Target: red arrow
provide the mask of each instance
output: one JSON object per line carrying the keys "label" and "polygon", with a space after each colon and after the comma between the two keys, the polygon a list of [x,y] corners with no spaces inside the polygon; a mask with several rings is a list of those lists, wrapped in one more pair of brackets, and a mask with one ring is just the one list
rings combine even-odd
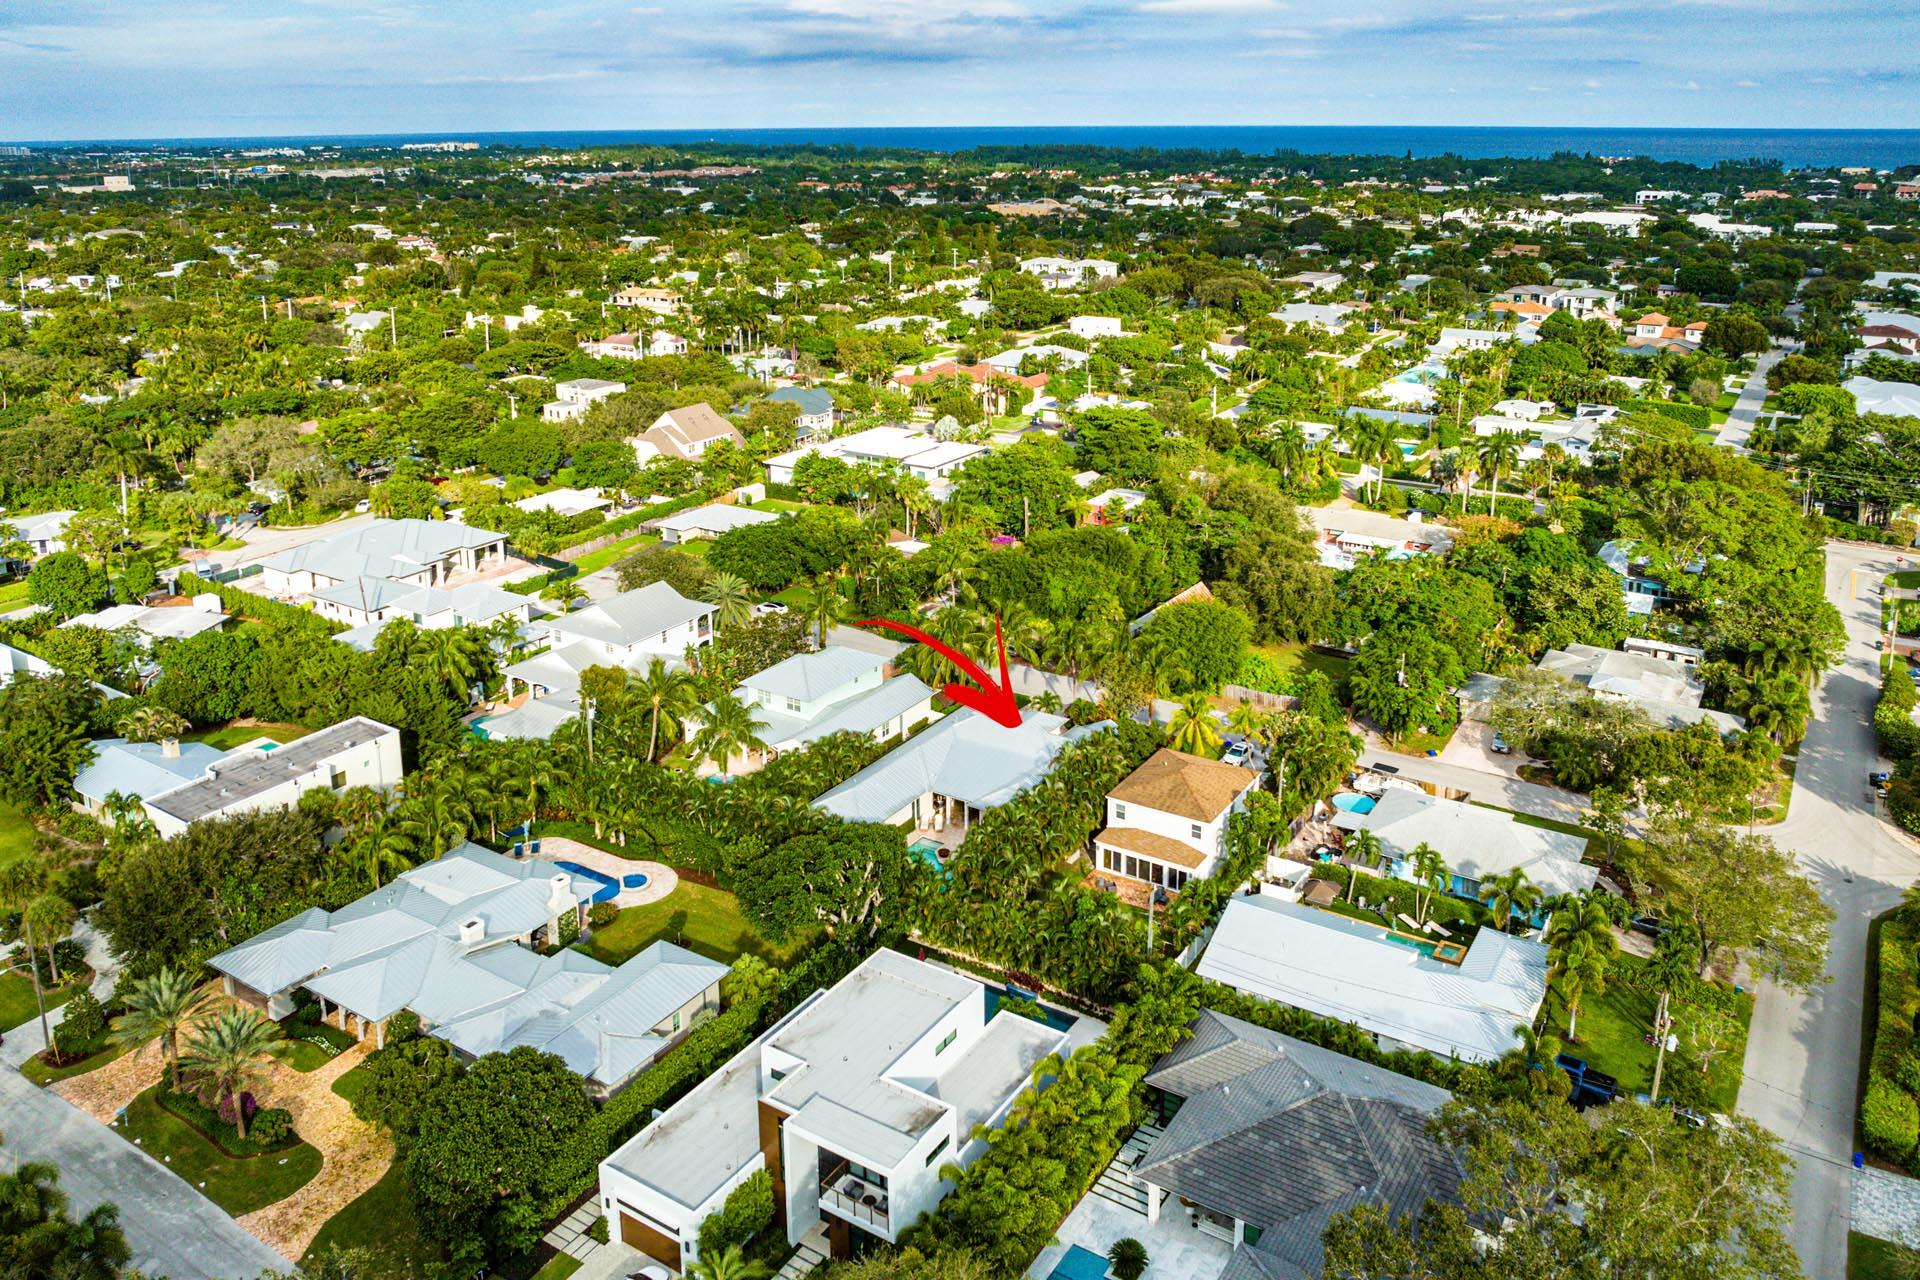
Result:
{"label": "red arrow", "polygon": [[962,653],[919,628],[882,618],[862,620],[855,625],[880,628],[896,632],[930,647],[956,665],[966,675],[977,683],[978,688],[956,683],[947,684],[940,692],[949,699],[980,712],[1005,727],[1018,728],[1022,723],[1021,713],[1010,685],[1005,645],[998,617],[995,617],[995,634],[998,651],[1000,680],[996,684],[978,664]]}

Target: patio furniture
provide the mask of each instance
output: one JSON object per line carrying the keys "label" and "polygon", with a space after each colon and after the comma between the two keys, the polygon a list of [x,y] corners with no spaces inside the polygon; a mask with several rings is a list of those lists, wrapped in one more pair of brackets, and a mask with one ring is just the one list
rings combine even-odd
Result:
{"label": "patio furniture", "polygon": [[1397,920],[1417,932],[1421,926],[1415,919],[1403,912],[1397,915]]}

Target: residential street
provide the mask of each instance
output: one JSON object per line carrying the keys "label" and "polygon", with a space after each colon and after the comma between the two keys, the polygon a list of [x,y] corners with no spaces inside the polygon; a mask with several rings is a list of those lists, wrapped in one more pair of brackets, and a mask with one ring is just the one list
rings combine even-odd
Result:
{"label": "residential street", "polygon": [[288,1261],[248,1233],[170,1170],[53,1094],[29,1082],[15,1070],[0,1067],[0,1132],[4,1133],[8,1161],[53,1158],[60,1168],[61,1187],[71,1198],[76,1215],[106,1200],[120,1206],[121,1222],[133,1255],[131,1265],[146,1276],[165,1276],[175,1280],[253,1280],[264,1272],[286,1270]]}
{"label": "residential street", "polygon": [[1844,1276],[1850,1201],[1854,1106],[1858,1072],[1867,925],[1873,916],[1891,907],[1920,871],[1920,857],[1895,829],[1877,818],[1867,795],[1866,775],[1879,761],[1870,722],[1879,680],[1874,640],[1878,623],[1877,578],[1891,566],[1891,552],[1829,543],[1827,595],[1845,617],[1850,642],[1841,665],[1824,679],[1815,696],[1815,718],[1801,747],[1790,815],[1771,831],[1778,844],[1793,849],[1836,913],[1829,962],[1830,982],[1804,997],[1760,984],[1738,1108],[1781,1135],[1798,1161],[1793,1190],[1794,1240],[1807,1276]]}
{"label": "residential street", "polygon": [[1757,422],[1758,413],[1767,396],[1766,374],[1787,352],[1786,347],[1774,346],[1756,356],[1755,367],[1715,439],[1715,445],[1743,449]]}

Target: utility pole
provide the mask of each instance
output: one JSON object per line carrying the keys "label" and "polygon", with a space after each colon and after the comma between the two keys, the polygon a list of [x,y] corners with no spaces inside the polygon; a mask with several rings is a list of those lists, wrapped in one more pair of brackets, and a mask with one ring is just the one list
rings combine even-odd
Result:
{"label": "utility pole", "polygon": [[1662,1077],[1665,1053],[1678,1039],[1669,1031],[1669,1021],[1667,1016],[1669,993],[1662,991],[1655,1020],[1656,1062],[1652,1080],[1651,1098],[1657,1104],[1660,1096],[1659,1089]]}
{"label": "utility pole", "polygon": [[390,335],[390,346],[397,349],[397,324],[396,313],[392,308],[389,311]]}

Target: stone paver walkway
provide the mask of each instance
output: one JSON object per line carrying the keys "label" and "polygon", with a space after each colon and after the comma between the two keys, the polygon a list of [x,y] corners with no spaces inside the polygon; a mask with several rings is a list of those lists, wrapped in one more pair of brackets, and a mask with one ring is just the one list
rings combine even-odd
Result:
{"label": "stone paver walkway", "polygon": [[598,1198],[594,1195],[575,1208],[543,1237],[545,1243],[574,1258],[584,1262],[607,1247],[587,1234],[594,1223],[603,1220],[598,1210]]}
{"label": "stone paver walkway", "polygon": [[1899,1243],[1911,1248],[1920,1248],[1920,1181],[1873,1167],[1865,1167],[1852,1172],[1852,1230],[1875,1238]]}
{"label": "stone paver walkway", "polygon": [[648,876],[648,883],[639,889],[623,889],[612,902],[616,907],[623,908],[646,905],[668,897],[678,885],[677,873],[671,868],[656,862],[624,858],[567,837],[538,837],[539,851],[536,857],[552,861],[566,860],[617,878],[640,872]]}

